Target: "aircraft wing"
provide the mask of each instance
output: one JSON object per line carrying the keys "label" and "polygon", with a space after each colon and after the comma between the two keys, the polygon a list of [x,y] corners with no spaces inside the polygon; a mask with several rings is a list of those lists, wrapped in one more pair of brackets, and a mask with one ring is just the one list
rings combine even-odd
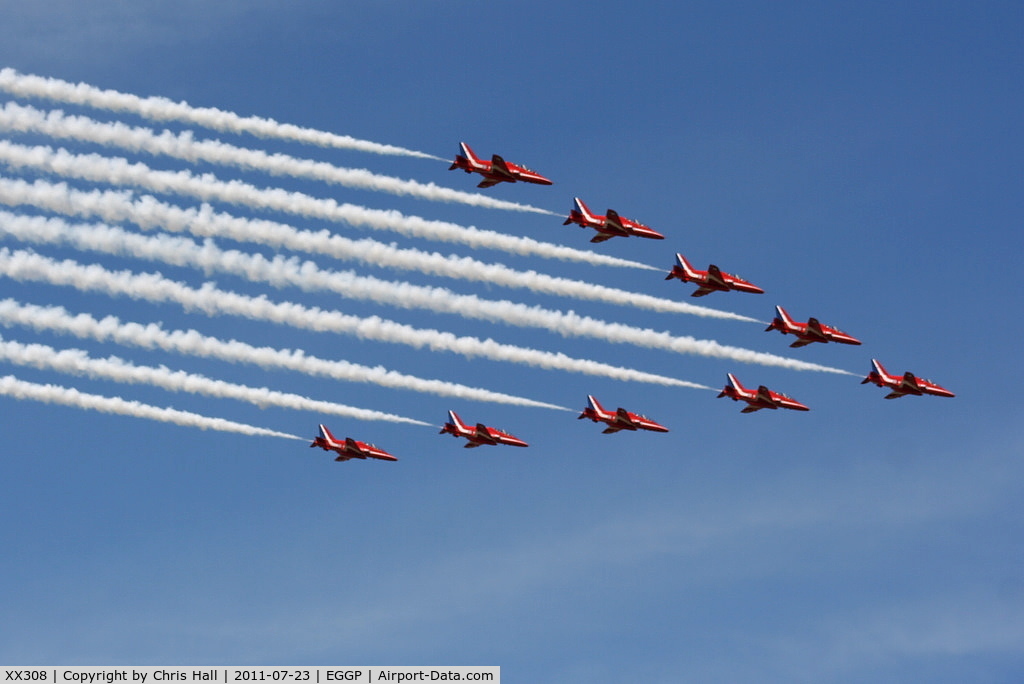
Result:
{"label": "aircraft wing", "polygon": [[720,269],[715,265],[713,264],[708,267],[707,275],[709,282],[716,284],[724,288],[728,286],[726,281]]}
{"label": "aircraft wing", "polygon": [[485,425],[481,423],[477,423],[475,430],[475,439],[482,443],[491,444],[497,444],[497,442]]}
{"label": "aircraft wing", "polygon": [[749,405],[741,410],[742,413],[751,413],[762,409],[762,406]]}
{"label": "aircraft wing", "polygon": [[790,345],[788,345],[792,348],[797,348],[809,345],[811,342],[810,340],[802,339],[798,339]]}
{"label": "aircraft wing", "polygon": [[617,432],[621,430],[622,428],[618,426],[610,425],[601,432],[604,434],[612,434]]}
{"label": "aircraft wing", "polygon": [[349,458],[358,458],[363,459],[367,458],[367,454],[353,438],[346,438],[345,443],[345,450]]}
{"label": "aircraft wing", "polygon": [[827,341],[828,337],[822,327],[819,321],[815,318],[811,317],[808,321],[806,329],[807,333],[823,341]]}
{"label": "aircraft wing", "polygon": [[700,297],[705,296],[709,294],[715,290],[701,285],[698,289],[691,294],[692,297]]}
{"label": "aircraft wing", "polygon": [[592,238],[591,237],[590,243],[598,243],[606,241],[615,236],[603,233],[599,233]]}
{"label": "aircraft wing", "polygon": [[924,395],[924,389],[916,377],[912,372],[906,371],[898,387],[893,388],[895,393],[902,395],[909,394],[920,395]]}
{"label": "aircraft wing", "polygon": [[491,173],[495,175],[514,182],[516,179],[514,175],[503,158],[499,155],[495,154],[492,156],[491,169]]}
{"label": "aircraft wing", "polygon": [[627,232],[622,222],[621,218],[616,211],[608,208],[605,219],[605,226],[610,227],[617,231],[624,233]]}
{"label": "aircraft wing", "polygon": [[779,403],[777,400],[772,397],[770,390],[762,385],[758,387],[757,398],[760,402],[770,405],[775,405]]}
{"label": "aircraft wing", "polygon": [[626,410],[620,407],[618,408],[616,413],[618,420],[625,424],[626,426],[635,427],[635,423]]}
{"label": "aircraft wing", "polygon": [[471,441],[468,441],[464,446],[464,448],[475,448],[480,446],[480,443],[475,442]]}
{"label": "aircraft wing", "polygon": [[480,182],[477,186],[479,188],[488,188],[498,184],[501,181],[490,179],[489,178]]}

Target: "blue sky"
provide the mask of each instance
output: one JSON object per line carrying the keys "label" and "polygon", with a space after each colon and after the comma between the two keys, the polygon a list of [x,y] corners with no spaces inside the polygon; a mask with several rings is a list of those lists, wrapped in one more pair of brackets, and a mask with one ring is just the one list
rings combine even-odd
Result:
{"label": "blue sky", "polygon": [[[3,239],[1,246],[218,287],[540,349],[720,387],[727,373],[794,395],[813,410],[748,414],[708,391],[615,380],[420,350],[46,285],[0,278],[0,298],[176,328],[449,380],[582,410],[587,394],[657,419],[672,432],[610,435],[567,412],[475,402],[71,338],[21,327],[0,328],[3,339],[75,349],[407,416],[440,426],[449,408],[529,440],[530,449],[468,449],[431,427],[329,417],[3,364],[0,374],[214,416],[313,438],[317,423],[392,451],[399,463],[337,462],[295,440],[230,434],[1,397],[0,659],[13,664],[497,664],[510,682],[1013,681],[1024,675],[1022,465],[1019,261],[1021,250],[1022,7],[1015,3],[543,3],[393,2],[2,3],[0,68],[292,123],[452,158],[460,140],[547,174],[554,186],[505,185],[477,192],[475,177],[447,171],[447,162],[334,150],[193,128],[196,136],[499,197],[567,215],[574,196],[645,222],[668,236],[664,242],[616,239],[592,247],[588,233],[556,217],[421,200],[199,163],[196,171],[618,256],[668,270],[677,250],[702,267],[711,261],[764,287],[766,294],[717,293],[699,301],[657,272],[526,257],[217,204],[222,211],[486,261],[708,306],[768,321],[776,304],[849,330],[864,346],[815,345],[798,350],[760,324],[646,311],[313,257],[320,266],[555,309],[828,365],[857,375],[803,371],[662,351],[254,284],[236,277]],[[874,356],[894,371],[911,370],[954,390],[958,397],[883,400],[884,390],[858,384]],[[181,161],[6,131],[3,139],[134,159],[160,169],[187,168]],[[25,97],[21,104],[176,132],[189,127]],[[272,255],[269,248],[223,240],[220,246]],[[190,208],[194,199],[167,194],[161,200]],[[41,177],[3,167],[4,178]]]}

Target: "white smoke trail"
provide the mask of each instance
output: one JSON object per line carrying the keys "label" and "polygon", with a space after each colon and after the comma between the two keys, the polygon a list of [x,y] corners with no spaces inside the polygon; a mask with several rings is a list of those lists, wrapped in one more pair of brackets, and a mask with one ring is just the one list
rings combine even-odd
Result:
{"label": "white smoke trail", "polygon": [[12,375],[0,377],[0,396],[8,396],[19,399],[27,399],[52,404],[56,404],[171,423],[184,426],[238,433],[256,436],[270,436],[305,441],[302,437],[218,418],[214,418],[170,408],[162,408],[117,397],[109,397],[81,392],[75,389],[49,384],[38,384],[20,380]]}
{"label": "white smoke trail", "polygon": [[162,97],[141,97],[112,90],[103,90],[84,83],[73,84],[59,79],[20,74],[12,68],[0,69],[0,89],[19,97],[40,98],[118,112],[128,112],[151,120],[184,122],[223,132],[250,134],[260,138],[288,140],[328,148],[350,149],[379,154],[407,156],[446,161],[441,157],[390,145],[381,144],[304,127],[280,123],[268,118],[240,116],[234,113],[213,108],[193,107],[184,102],[175,102]]}
{"label": "white smoke trail", "polygon": [[461,295],[444,288],[390,282],[349,272],[323,271],[314,262],[278,257],[269,260],[261,255],[220,249],[208,240],[202,247],[189,239],[163,235],[148,237],[106,225],[69,225],[61,219],[19,216],[0,210],[0,234],[11,235],[21,240],[47,244],[70,244],[78,248],[161,261],[175,266],[194,267],[209,272],[225,272],[277,287],[294,286],[309,291],[329,291],[347,298],[366,300],[406,308],[417,308],[523,327],[541,328],[567,337],[586,337],[662,350],[800,370],[825,370],[823,366],[705,340],[603,321],[589,317],[501,300],[486,300],[473,295]]}
{"label": "white smoke trail", "polygon": [[[263,296],[253,297],[219,289],[209,282],[196,289],[156,274],[135,274],[128,271],[112,272],[98,265],[82,265],[72,260],[56,261],[30,252],[1,248],[0,253],[0,274],[21,281],[47,282],[56,285],[68,285],[83,291],[96,291],[155,302],[172,302],[207,315],[237,315],[251,319],[278,323],[301,329],[354,335],[362,339],[402,344],[419,349],[453,352],[469,358],[477,357],[624,380],[666,384],[663,377],[635,370],[543,351],[429,329],[419,329],[377,317],[362,318],[290,302],[271,302]],[[668,384],[680,384],[672,379]]]}
{"label": "white smoke trail", "polygon": [[37,133],[56,138],[88,142],[157,155],[164,155],[192,162],[207,162],[265,172],[272,175],[305,178],[348,187],[415,197],[432,201],[453,202],[480,207],[552,215],[558,215],[548,210],[494,198],[490,196],[376,174],[368,170],[338,167],[329,163],[238,147],[216,140],[196,140],[190,131],[174,134],[166,130],[159,134],[148,128],[132,127],[120,122],[102,123],[83,116],[67,115],[60,111],[43,112],[33,107],[7,102],[0,110],[0,130]]}
{"label": "white smoke trail", "polygon": [[636,262],[586,251],[451,223],[404,215],[397,211],[371,209],[275,188],[261,188],[239,181],[221,181],[211,174],[197,176],[186,170],[174,172],[153,170],[144,164],[95,154],[75,155],[63,149],[55,150],[47,146],[24,146],[0,139],[0,161],[14,168],[33,168],[49,173],[97,182],[143,187],[155,192],[183,194],[207,201],[215,200],[260,209],[268,209],[370,229],[394,231],[407,236],[460,244],[475,248],[490,248],[520,255],[612,266],[662,270]]}
{"label": "white smoke trail", "polygon": [[114,356],[103,359],[90,358],[85,351],[77,349],[58,350],[43,344],[24,344],[0,338],[0,361],[73,375],[79,375],[125,383],[152,385],[163,389],[237,400],[263,407],[271,406],[343,416],[360,420],[371,420],[427,426],[432,424],[388,413],[317,400],[295,394],[236,384],[182,371],[172,371],[164,367],[138,366]]}
{"label": "white smoke trail", "polygon": [[[345,361],[326,360],[297,350],[258,347],[236,340],[225,340],[201,334],[195,330],[165,330],[158,324],[126,323],[111,315],[98,320],[87,314],[70,315],[63,307],[21,304],[11,299],[0,300],[0,325],[9,326],[16,325],[104,342],[111,341],[121,345],[162,350],[186,355],[216,359],[232,363],[250,363],[266,369],[290,370],[316,377],[325,377],[342,381],[367,383],[395,389],[403,389],[463,399],[560,410],[572,410],[561,406],[436,379],[424,379],[379,367],[370,367]],[[678,386],[688,386],[681,381],[677,381]]]}
{"label": "white smoke trail", "polygon": [[159,228],[172,232],[186,232],[199,237],[222,237],[336,258],[513,288],[666,313],[681,313],[709,317],[763,323],[755,319],[737,314],[592,283],[513,269],[501,264],[481,262],[472,258],[433,253],[390,245],[366,238],[355,240],[325,231],[306,231],[273,221],[242,218],[214,211],[207,203],[196,209],[187,209],[164,203],[149,195],[134,199],[130,191],[75,190],[62,183],[53,184],[42,180],[31,182],[0,177],[0,204],[15,206],[27,205],[71,216],[96,216],[111,222],[130,221],[145,230]]}

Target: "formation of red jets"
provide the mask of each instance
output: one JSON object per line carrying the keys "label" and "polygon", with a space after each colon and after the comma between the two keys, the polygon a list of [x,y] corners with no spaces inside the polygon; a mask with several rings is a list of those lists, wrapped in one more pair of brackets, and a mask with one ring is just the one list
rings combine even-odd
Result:
{"label": "formation of red jets", "polygon": [[[484,178],[476,187],[487,188],[503,182],[551,185],[552,181],[541,174],[524,166],[508,162],[495,153],[489,161],[477,156],[464,141],[449,169],[479,174]],[[665,236],[646,225],[620,215],[614,209],[607,209],[604,215],[594,214],[581,199],[576,196],[574,206],[562,225],[576,224],[597,231],[589,242],[600,243],[615,237],[637,237],[662,240]],[[738,276],[722,271],[716,264],[710,264],[706,270],[695,269],[683,254],[677,253],[675,262],[666,278],[698,285],[691,297],[702,297],[717,291],[734,291],[763,294],[765,290]],[[777,330],[784,335],[793,334],[796,339],[789,347],[798,348],[817,342],[861,345],[862,341],[811,316],[806,322],[794,321],[782,306],[775,306],[776,314],[766,331]],[[891,390],[885,399],[895,399],[908,395],[954,397],[954,393],[931,381],[906,372],[902,375],[890,375],[878,360],[872,359],[872,370],[860,384],[872,383]],[[809,407],[785,394],[773,391],[763,385],[754,390],[745,387],[729,372],[727,383],[718,396],[747,403],[741,413],[780,408],[809,412]],[[606,424],[602,434],[640,430],[668,432],[668,428],[645,416],[620,407],[613,411],[605,410],[594,396],[588,395],[588,405],[577,418]],[[500,429],[479,423],[474,426],[466,424],[454,411],[448,410],[449,420],[442,427],[440,433],[467,440],[465,448],[500,444],[527,448],[527,442]],[[322,423],[318,435],[310,445],[338,453],[336,461],[370,458],[391,461],[398,459],[378,446],[348,438],[339,442]]]}

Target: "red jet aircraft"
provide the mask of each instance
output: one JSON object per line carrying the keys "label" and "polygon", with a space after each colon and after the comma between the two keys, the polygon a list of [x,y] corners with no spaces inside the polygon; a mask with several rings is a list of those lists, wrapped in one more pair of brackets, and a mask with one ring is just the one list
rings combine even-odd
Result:
{"label": "red jet aircraft", "polygon": [[520,447],[528,447],[527,443],[510,434],[495,428],[486,426],[478,422],[474,428],[465,424],[454,411],[449,410],[449,422],[445,423],[439,434],[449,433],[455,437],[465,437],[468,441],[464,448],[472,448],[484,445],[493,445],[502,444]]}
{"label": "red jet aircraft", "polygon": [[496,154],[492,156],[492,160],[488,161],[478,158],[468,145],[464,142],[460,143],[462,153],[457,156],[448,170],[461,169],[468,173],[479,173],[485,178],[476,187],[487,188],[502,182],[508,182],[512,183],[519,181],[544,185],[552,185],[552,181],[540,174],[525,167],[507,162],[500,156]]}
{"label": "red jet aircraft", "polygon": [[872,358],[873,370],[860,384],[865,384],[869,382],[873,383],[880,387],[887,387],[894,390],[884,398],[889,399],[899,398],[906,395],[919,395],[928,394],[946,397],[955,397],[954,393],[931,381],[915,376],[912,372],[907,372],[900,376],[889,375],[882,365],[876,360]]}
{"label": "red jet aircraft", "polygon": [[338,461],[345,461],[355,458],[361,459],[372,458],[390,461],[397,461],[398,459],[375,445],[347,438],[343,441],[338,441],[324,424],[319,424],[319,436],[315,438],[309,447],[319,447],[328,451],[335,451],[339,455],[333,460]]}
{"label": "red jet aircraft", "polygon": [[729,382],[717,397],[728,397],[736,401],[743,400],[749,404],[740,412],[749,413],[767,408],[772,409],[783,408],[804,411],[810,410],[806,405],[784,394],[775,392],[762,385],[757,390],[745,389],[732,374],[727,374]]}
{"label": "red jet aircraft", "polygon": [[664,236],[651,228],[636,221],[621,216],[610,208],[604,216],[593,214],[581,199],[577,197],[574,200],[576,208],[572,210],[563,225],[575,223],[584,228],[590,227],[596,229],[598,234],[589,241],[596,244],[618,236],[626,237],[633,236],[662,240]]}
{"label": "red jet aircraft", "polygon": [[806,323],[795,322],[781,306],[776,306],[776,316],[765,331],[778,330],[784,334],[794,334],[798,339],[791,344],[792,348],[802,347],[815,342],[827,343],[831,341],[845,344],[856,345],[862,344],[858,339],[836,328],[822,324],[814,317],[809,318]]}
{"label": "red jet aircraft", "polygon": [[684,282],[693,282],[699,285],[698,289],[690,295],[696,297],[704,296],[714,291],[724,291],[735,290],[752,293],[764,293],[764,290],[737,276],[722,271],[714,264],[709,265],[707,272],[696,270],[681,254],[677,253],[676,258],[677,263],[665,279],[677,278]]}
{"label": "red jet aircraft", "polygon": [[609,426],[603,430],[603,434],[609,434],[624,430],[635,431],[639,429],[661,432],[668,432],[669,430],[655,421],[645,416],[627,411],[620,407],[614,412],[605,411],[593,395],[588,395],[589,406],[579,415],[578,419],[588,418],[595,422],[604,422]]}

